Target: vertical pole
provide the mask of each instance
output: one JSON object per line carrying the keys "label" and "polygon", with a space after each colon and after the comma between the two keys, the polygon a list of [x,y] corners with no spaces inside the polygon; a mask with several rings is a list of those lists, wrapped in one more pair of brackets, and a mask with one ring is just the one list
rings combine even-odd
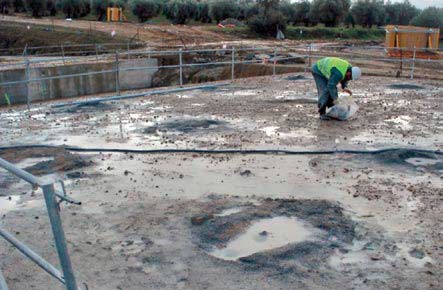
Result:
{"label": "vertical pole", "polygon": [[416,55],[416,46],[414,45],[413,57],[412,62],[411,72],[410,79],[413,80],[414,74],[415,63]]}
{"label": "vertical pole", "polygon": [[128,59],[130,59],[130,42],[128,42],[127,45],[127,51]]}
{"label": "vertical pole", "polygon": [[[309,45],[307,45],[305,50],[306,56],[306,58],[308,58],[309,50]],[[308,61],[306,61],[306,63],[304,72],[306,75],[308,68]]]}
{"label": "vertical pole", "polygon": [[55,197],[54,184],[50,184],[42,187],[46,205],[52,230],[54,237],[56,247],[60,262],[63,272],[63,276],[65,280],[67,290],[78,290],[71,263],[68,251],[65,237],[60,216],[60,209]]}
{"label": "vertical pole", "polygon": [[182,49],[180,49],[179,54],[179,69],[180,85],[182,88],[183,84],[183,66],[182,68],[183,62],[182,53]]}
{"label": "vertical pole", "polygon": [[312,47],[312,43],[309,43],[309,49],[308,62],[308,66],[311,67],[311,59]]}
{"label": "vertical pole", "polygon": [[277,58],[276,60],[277,56],[277,51],[275,48],[273,56],[273,76],[277,75],[276,74],[276,64]]}
{"label": "vertical pole", "polygon": [[354,58],[353,53],[354,44],[353,43],[350,47],[350,51],[351,55],[350,58],[351,56],[351,62],[352,62]]}
{"label": "vertical pole", "polygon": [[9,290],[8,285],[7,287],[6,281],[0,269],[0,290]]}
{"label": "vertical pole", "polygon": [[231,54],[231,80],[233,81],[235,78],[235,47],[232,47]]}
{"label": "vertical pole", "polygon": [[30,109],[30,81],[29,83],[30,77],[30,61],[28,56],[26,56],[26,70],[25,72],[26,76],[26,80],[27,98],[27,106],[28,112]]}
{"label": "vertical pole", "polygon": [[96,59],[97,63],[98,61],[98,46],[99,45],[95,44]]}
{"label": "vertical pole", "polygon": [[64,46],[62,43],[61,48],[62,56],[63,64],[65,64],[65,55],[64,50]]}
{"label": "vertical pole", "polygon": [[120,91],[119,74],[119,55],[117,50],[115,53],[115,79],[116,91],[118,95],[120,95]]}

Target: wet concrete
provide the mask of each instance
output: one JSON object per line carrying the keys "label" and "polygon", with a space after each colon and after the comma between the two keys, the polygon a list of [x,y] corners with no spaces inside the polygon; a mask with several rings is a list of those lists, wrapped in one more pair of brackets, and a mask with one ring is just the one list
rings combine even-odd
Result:
{"label": "wet concrete", "polygon": [[[67,193],[82,201],[82,206],[62,205],[63,221],[74,267],[81,282],[86,281],[91,289],[126,289],[143,290],[150,287],[160,290],[183,289],[347,289],[437,289],[441,283],[442,271],[439,215],[442,210],[440,157],[403,152],[380,155],[255,155],[161,154],[157,155],[106,153],[73,154],[93,164],[65,172],[46,162],[57,161],[56,152],[8,152],[1,155],[14,163],[24,162],[26,168],[44,162],[32,170],[41,171],[47,166],[67,175]],[[283,76],[235,81],[233,85],[211,91],[199,90],[186,93],[144,97],[112,103],[113,108],[79,110],[75,112],[61,112],[43,104],[26,111],[25,107],[13,107],[1,111],[0,130],[2,145],[34,143],[91,147],[145,149],[171,148],[328,150],[341,149],[373,149],[398,146],[442,150],[441,84],[431,81],[413,81],[426,87],[422,90],[386,89],[393,79],[367,77],[350,85],[360,109],[349,123],[320,122],[317,115],[315,83],[311,80],[286,81]],[[48,240],[49,227],[41,191],[33,192],[28,184],[8,180],[0,169],[0,183],[8,182],[7,195],[21,195],[17,206],[2,215],[1,226],[12,231],[50,260],[57,261],[56,253]],[[228,261],[209,255],[216,248],[223,249],[257,222],[274,218],[296,219],[308,228],[320,232],[317,236]],[[62,289],[42,271],[33,271],[19,253],[9,251],[8,246],[0,244],[0,267],[13,289]],[[202,124],[185,133],[171,128],[157,134],[142,133],[144,129],[172,121],[177,122],[191,120],[214,120],[226,122],[222,125]],[[313,103],[293,101],[297,99],[309,99]]]}

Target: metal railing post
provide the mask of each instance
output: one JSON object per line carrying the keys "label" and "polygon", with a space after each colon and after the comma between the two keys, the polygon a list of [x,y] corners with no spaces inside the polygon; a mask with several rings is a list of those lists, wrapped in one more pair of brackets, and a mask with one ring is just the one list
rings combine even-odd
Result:
{"label": "metal railing post", "polygon": [[127,45],[127,50],[128,60],[130,60],[130,42],[128,42]]}
{"label": "metal railing post", "polygon": [[95,44],[95,48],[96,58],[97,63],[98,61],[98,46],[99,45]]}
{"label": "metal railing post", "polygon": [[27,100],[27,106],[28,112],[30,109],[30,61],[28,56],[26,56],[26,69],[25,73],[26,77],[26,84],[27,96],[26,94]]}
{"label": "metal railing post", "polygon": [[277,51],[275,48],[273,58],[273,76],[277,75],[276,74],[276,63],[277,59],[276,61],[277,55]]}
{"label": "metal railing post", "polygon": [[[309,49],[309,45],[307,45],[305,49],[305,57],[308,58],[309,56],[308,57]],[[306,75],[308,68],[308,61],[306,61],[306,63],[304,72]]]}
{"label": "metal railing post", "polygon": [[235,78],[235,47],[232,47],[231,54],[231,80],[233,81]]}
{"label": "metal railing post", "polygon": [[120,91],[119,74],[119,55],[117,50],[115,53],[115,81],[116,91],[118,95],[120,95]]}
{"label": "metal railing post", "polygon": [[18,240],[13,236],[9,233],[4,230],[5,229],[0,228],[0,236],[4,238],[8,242],[11,244],[24,255],[34,262],[45,271],[53,277],[65,285],[65,280],[62,273],[51,264],[49,263],[27,246]]}
{"label": "metal railing post", "polygon": [[180,49],[179,52],[179,76],[180,80],[179,80],[181,88],[183,85],[183,62],[182,49]]}
{"label": "metal railing post", "polygon": [[416,57],[416,47],[414,44],[413,56],[412,63],[411,72],[410,79],[413,80],[414,76],[415,61]]}
{"label": "metal railing post", "polygon": [[65,58],[64,47],[62,43],[61,47],[62,57],[63,64],[65,64]]}
{"label": "metal railing post", "polygon": [[311,67],[311,59],[312,47],[312,43],[309,43],[309,47],[308,62],[308,67]]}
{"label": "metal railing post", "polygon": [[0,290],[9,290],[8,285],[7,287],[6,281],[3,275],[1,269],[0,271]]}
{"label": "metal railing post", "polygon": [[54,184],[49,184],[42,187],[50,222],[55,241],[56,247],[63,273],[63,276],[65,280],[67,290],[78,290],[70,259],[68,252],[65,236],[62,226],[60,215],[60,209],[56,199],[55,194]]}

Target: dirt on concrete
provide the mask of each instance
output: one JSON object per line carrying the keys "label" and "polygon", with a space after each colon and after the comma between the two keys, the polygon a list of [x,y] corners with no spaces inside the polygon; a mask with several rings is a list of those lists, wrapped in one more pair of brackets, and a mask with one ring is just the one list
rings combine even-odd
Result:
{"label": "dirt on concrete", "polygon": [[[318,119],[315,83],[307,73],[303,79],[288,80],[289,75],[238,80],[229,85],[210,89],[148,96],[127,100],[109,102],[104,108],[91,106],[70,110],[50,107],[57,101],[34,105],[29,112],[24,105],[0,109],[1,146],[32,143],[79,146],[84,148],[147,149],[163,148],[328,150],[343,149],[371,150],[389,147],[408,148],[381,154],[281,155],[205,154],[190,153],[151,154],[98,152],[81,154],[70,152],[73,165],[77,157],[93,164],[69,171],[75,179],[67,179],[67,194],[83,202],[81,206],[62,204],[61,214],[76,277],[93,289],[249,289],[430,289],[439,289],[443,275],[441,239],[442,225],[441,220],[443,187],[442,155],[416,149],[443,150],[442,93],[440,82],[431,80],[416,80],[410,83],[424,88],[420,90],[390,88],[392,84],[404,84],[407,80],[381,77],[367,77],[350,85],[360,109],[351,120],[324,122]],[[8,197],[0,199],[0,224],[53,263],[58,262],[41,192],[11,197],[29,190],[29,185],[13,182],[4,187]],[[285,217],[312,234],[305,239],[229,260],[213,253],[224,251],[261,222]],[[0,241],[0,267],[11,289],[64,289],[4,241]],[[41,152],[31,148],[31,152],[4,152],[1,157],[14,162],[28,162],[25,157],[52,158],[58,149]],[[276,240],[277,234],[273,228],[255,232],[254,243]],[[223,123],[214,127],[209,120]],[[67,170],[62,163],[53,167]],[[1,181],[8,174],[2,170]]]}

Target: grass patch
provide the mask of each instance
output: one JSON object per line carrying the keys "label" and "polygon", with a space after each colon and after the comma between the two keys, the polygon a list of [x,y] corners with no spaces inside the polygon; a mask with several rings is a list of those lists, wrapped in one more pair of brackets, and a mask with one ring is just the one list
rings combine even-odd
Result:
{"label": "grass patch", "polygon": [[[107,33],[91,30],[93,31],[72,28],[48,25],[41,25],[0,21],[0,49],[7,49],[10,51],[0,51],[0,54],[21,54],[26,45],[29,47],[46,46],[58,46],[55,50],[60,51],[60,46],[63,45],[70,46],[68,45],[88,44],[119,43],[128,42],[128,38],[119,36],[113,37]],[[54,49],[39,50],[35,50],[29,49],[28,54],[45,53],[52,53]],[[70,48],[70,50],[80,50],[80,48]]]}

